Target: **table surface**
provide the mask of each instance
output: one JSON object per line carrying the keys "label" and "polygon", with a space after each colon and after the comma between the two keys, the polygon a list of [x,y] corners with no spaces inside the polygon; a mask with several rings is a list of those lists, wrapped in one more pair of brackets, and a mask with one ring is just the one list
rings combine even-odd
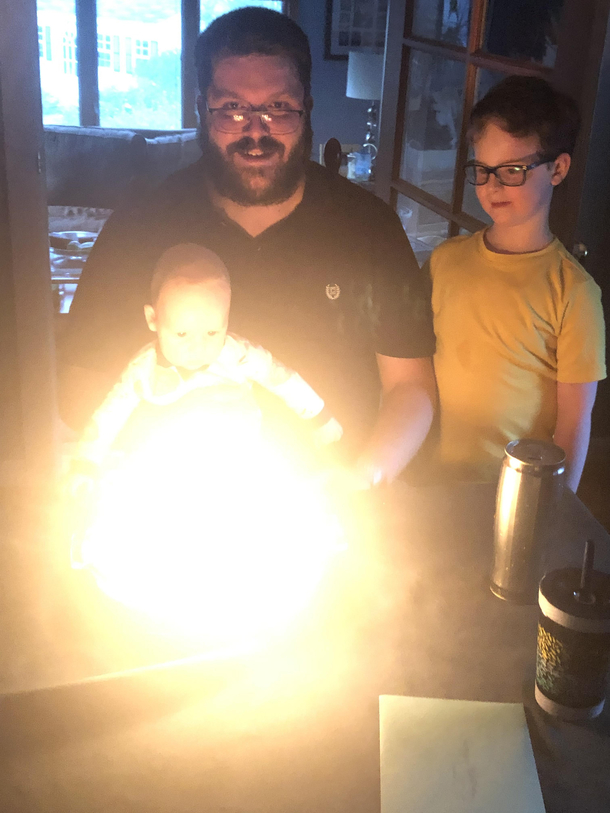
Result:
{"label": "table surface", "polygon": [[[376,813],[379,809],[378,695],[393,694],[525,703],[547,813],[605,813],[610,807],[610,714],[606,710],[596,722],[577,726],[554,720],[538,709],[532,697],[537,608],[510,605],[494,597],[488,587],[492,539],[494,488],[478,484],[416,488],[399,483],[373,497],[362,495],[351,513],[349,551],[337,558],[310,612],[287,639],[246,658],[207,660],[194,648],[148,636],[119,609],[99,596],[80,574],[68,571],[54,538],[20,531],[6,516],[2,552],[0,708],[0,795],[3,811],[128,811],[254,813],[333,811]],[[597,541],[597,567],[610,572],[610,539],[575,496],[567,492],[561,505],[549,567],[579,564],[587,537]]]}

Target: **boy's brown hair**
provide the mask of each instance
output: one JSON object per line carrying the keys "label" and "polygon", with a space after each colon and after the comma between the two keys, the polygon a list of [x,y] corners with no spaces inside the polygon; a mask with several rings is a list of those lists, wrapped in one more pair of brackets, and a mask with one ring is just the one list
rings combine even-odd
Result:
{"label": "boy's brown hair", "polygon": [[490,121],[497,121],[502,128],[515,137],[537,136],[540,143],[540,156],[554,161],[563,152],[572,155],[580,126],[580,117],[577,105],[571,97],[555,89],[544,79],[537,77],[512,75],[495,85],[474,107],[470,117],[468,135],[471,142],[475,142]]}

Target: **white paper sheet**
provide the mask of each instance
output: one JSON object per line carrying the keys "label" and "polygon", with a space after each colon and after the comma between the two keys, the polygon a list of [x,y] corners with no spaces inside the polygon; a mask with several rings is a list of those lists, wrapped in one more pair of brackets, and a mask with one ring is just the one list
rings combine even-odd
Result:
{"label": "white paper sheet", "polygon": [[381,784],[381,813],[546,813],[543,802],[523,708],[520,704],[510,704],[391,696],[380,696]]}

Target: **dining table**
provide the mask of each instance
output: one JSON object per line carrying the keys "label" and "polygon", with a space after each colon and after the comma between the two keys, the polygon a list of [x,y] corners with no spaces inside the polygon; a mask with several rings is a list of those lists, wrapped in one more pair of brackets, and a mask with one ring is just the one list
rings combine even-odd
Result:
{"label": "dining table", "polygon": [[[379,695],[397,695],[523,704],[547,813],[606,813],[610,808],[610,711],[607,707],[595,721],[574,724],[551,717],[534,702],[534,685],[538,608],[501,601],[489,591],[496,484],[468,482],[415,485],[399,481],[336,501],[346,544],[333,556],[308,606],[282,631],[249,647],[212,647],[191,638],[172,638],[103,593],[87,572],[71,569],[65,522],[50,499],[9,500],[0,514],[0,807],[4,813],[95,813],[104,811],[140,813],[380,813]],[[580,566],[586,540],[595,540],[597,569],[610,573],[610,536],[572,492],[565,488],[556,515],[544,567]]]}

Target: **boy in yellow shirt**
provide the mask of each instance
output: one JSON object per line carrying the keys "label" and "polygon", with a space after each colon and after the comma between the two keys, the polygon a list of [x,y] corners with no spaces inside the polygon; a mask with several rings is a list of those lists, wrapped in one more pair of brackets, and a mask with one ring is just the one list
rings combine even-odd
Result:
{"label": "boy in yellow shirt", "polygon": [[494,87],[473,109],[469,127],[475,158],[465,166],[466,180],[475,185],[478,201],[494,223],[488,228],[469,236],[454,237],[435,249],[429,262],[433,286],[433,307],[437,349],[434,361],[440,400],[440,458],[444,467],[458,477],[490,480],[497,476],[505,445],[512,439],[527,437],[553,441],[567,452],[567,484],[575,491],[579,483],[588,448],[597,381],[605,377],[604,323],[599,286],[549,230],[549,212],[553,190],[567,175],[580,121],[575,103],[540,78],[511,76]]}

